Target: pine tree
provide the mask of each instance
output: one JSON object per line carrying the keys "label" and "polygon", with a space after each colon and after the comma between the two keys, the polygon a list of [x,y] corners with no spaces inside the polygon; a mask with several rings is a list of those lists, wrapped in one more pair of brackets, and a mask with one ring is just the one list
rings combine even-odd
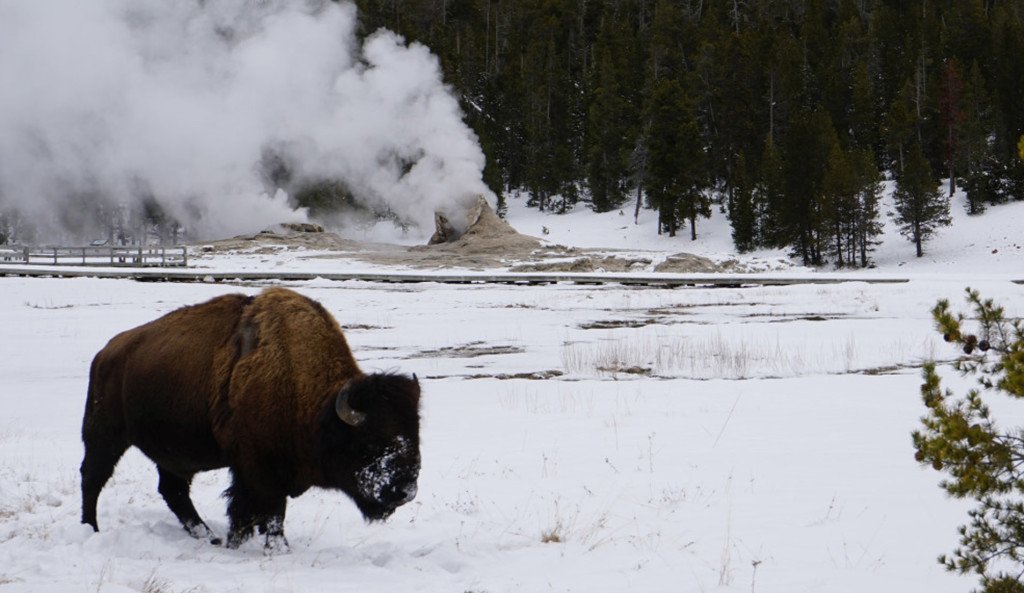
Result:
{"label": "pine tree", "polygon": [[765,144],[761,157],[757,181],[754,188],[752,197],[758,233],[756,243],[761,246],[776,247],[783,247],[787,245],[783,226],[785,181],[784,175],[785,165],[778,151],[769,139]]}
{"label": "pine tree", "polygon": [[733,242],[737,250],[741,253],[750,251],[756,248],[758,244],[759,229],[757,227],[757,214],[754,201],[754,189],[748,181],[747,166],[745,158],[742,154],[737,157],[737,169],[734,181],[733,197],[730,201],[728,212],[731,224]]}
{"label": "pine tree", "polygon": [[682,16],[676,3],[669,0],[658,0],[655,7],[653,21],[651,25],[648,59],[648,87],[653,89],[653,84],[665,77],[681,78],[685,72],[683,53],[681,45],[683,27]]}
{"label": "pine tree", "polygon": [[871,44],[874,56],[871,69],[875,73],[876,91],[881,106],[888,108],[900,97],[907,81],[912,74],[914,53],[907,50],[908,44],[908,23],[910,19],[891,3],[879,3],[872,12],[870,18]]}
{"label": "pine tree", "polygon": [[695,217],[705,210],[700,189],[704,187],[703,154],[700,139],[691,104],[681,84],[674,78],[661,77],[654,85],[647,111],[647,118],[650,123],[650,132],[647,139],[647,170],[646,183],[650,203],[659,211],[659,232],[666,231],[671,236],[675,236],[680,222],[688,217],[691,221],[691,229],[695,229]]}
{"label": "pine tree", "polygon": [[683,124],[682,116],[685,106],[680,101],[682,89],[676,80],[663,77],[655,82],[646,110],[650,131],[646,138],[647,146],[647,166],[646,185],[649,204],[658,211],[658,234],[667,231],[670,236],[674,236],[678,227],[676,216],[676,202],[681,191],[681,183],[678,177],[678,164],[674,154]]}
{"label": "pine tree", "polygon": [[940,193],[937,181],[934,177],[930,166],[925,158],[920,146],[915,144],[909,154],[903,174],[897,178],[897,186],[895,194],[895,222],[900,226],[900,233],[915,244],[917,257],[923,257],[923,245],[940,226],[947,226],[952,223],[949,214],[949,199]]}
{"label": "pine tree", "polygon": [[944,134],[944,159],[947,169],[949,180],[949,195],[954,196],[956,189],[957,163],[960,159],[963,151],[961,140],[963,122],[965,118],[964,107],[964,80],[959,64],[955,59],[950,59],[947,63],[942,75],[939,100],[940,120]]}
{"label": "pine tree", "polygon": [[912,142],[917,121],[911,106],[913,91],[913,87],[908,79],[899,94],[890,105],[882,129],[882,133],[889,155],[888,166],[898,173],[902,172],[905,167],[907,146]]}
{"label": "pine tree", "polygon": [[960,543],[950,556],[942,555],[939,560],[950,572],[979,575],[983,593],[1022,593],[1024,569],[1024,428],[999,426],[986,400],[996,395],[1004,395],[1016,400],[1024,397],[1024,323],[1019,319],[1007,319],[1004,310],[989,299],[985,300],[975,291],[967,288],[967,299],[978,327],[970,332],[963,314],[953,314],[947,300],[940,301],[932,311],[938,330],[947,342],[952,342],[962,349],[964,355],[953,367],[963,375],[976,377],[980,388],[972,389],[963,397],[943,388],[934,363],[925,364],[921,393],[928,412],[922,419],[922,428],[912,434],[916,460],[948,475],[940,486],[953,497],[976,500],[977,506],[968,512],[970,524],[960,527]]}
{"label": "pine tree", "polygon": [[1021,58],[1024,54],[1024,23],[1021,19],[1020,12],[1022,8],[1017,2],[1017,6],[1001,5],[993,10],[993,48],[990,60],[991,64],[992,80],[990,87],[997,110],[996,126],[994,126],[997,156],[1007,166],[1016,158],[1016,145],[1024,130],[1024,62]]}
{"label": "pine tree", "polygon": [[859,61],[853,73],[850,103],[850,133],[851,139],[850,146],[857,149],[869,149],[874,151],[878,143],[878,117],[875,106],[875,92],[866,61]]}
{"label": "pine tree", "polygon": [[986,60],[991,53],[991,28],[987,15],[988,9],[986,0],[959,0],[950,4],[950,8],[943,16],[944,26],[940,32],[943,40],[944,54],[949,57],[957,59],[962,65]]}
{"label": "pine tree", "polygon": [[626,146],[629,138],[624,128],[627,124],[624,120],[625,103],[622,96],[610,49],[599,47],[599,72],[588,114],[587,156],[588,164],[588,184],[594,209],[601,213],[618,207],[624,199],[623,182],[626,172]]}
{"label": "pine tree", "polygon": [[766,78],[761,103],[763,107],[760,111],[764,115],[762,142],[771,143],[778,147],[782,145],[782,141],[798,108],[798,101],[803,84],[802,74],[803,56],[799,41],[785,29],[775,31],[767,27],[761,34],[762,38],[758,45],[758,52],[764,61],[763,72]]}
{"label": "pine tree", "polygon": [[856,204],[852,227],[855,252],[850,258],[851,264],[858,255],[861,267],[868,267],[870,262],[868,255],[878,243],[877,237],[882,233],[883,225],[879,219],[880,215],[879,200],[882,188],[880,174],[875,164],[875,158],[869,149],[853,152],[850,159],[855,178],[856,194]]}
{"label": "pine tree", "polygon": [[825,242],[830,234],[829,222],[824,202],[823,182],[827,168],[830,149],[838,141],[828,113],[820,108],[812,112],[799,112],[794,118],[786,140],[784,179],[785,189],[780,209],[780,233],[784,243],[793,247],[794,253],[800,256],[805,265],[822,265],[824,261]]}
{"label": "pine tree", "polygon": [[575,25],[578,6],[571,0],[524,0],[523,7],[531,35],[524,36],[526,44],[520,65],[522,70],[523,108],[525,144],[517,148],[525,152],[524,185],[531,195],[531,202],[541,210],[564,211],[577,201],[577,183],[580,178],[580,144],[583,128],[579,104],[582,99],[577,69],[577,42]]}
{"label": "pine tree", "polygon": [[630,71],[634,44],[627,25],[617,13],[606,8],[594,48],[596,60],[592,96],[587,117],[587,178],[594,209],[600,212],[617,208],[625,201],[629,175],[629,157],[634,147],[639,124],[636,101],[636,77]]}
{"label": "pine tree", "polygon": [[754,30],[743,29],[742,33],[731,32],[711,43],[702,43],[694,61],[695,86],[697,90],[698,120],[709,153],[708,166],[711,185],[724,191],[727,199],[732,199],[738,176],[747,173],[739,171],[738,155],[756,154],[762,142],[757,125],[764,120],[763,104],[759,99],[762,72],[755,57]]}
{"label": "pine tree", "polygon": [[963,94],[964,116],[960,127],[961,147],[963,170],[963,189],[966,193],[968,213],[974,215],[983,212],[986,204],[1000,201],[1000,187],[998,175],[994,171],[997,162],[990,139],[991,105],[986,93],[984,80],[978,63],[974,62],[965,81]]}
{"label": "pine tree", "polygon": [[855,251],[855,236],[853,224],[856,219],[858,186],[855,173],[845,152],[836,140],[829,149],[827,162],[822,185],[822,206],[825,223],[829,229],[830,239],[827,251],[833,257],[837,267],[843,267],[847,264],[855,264],[850,254]]}

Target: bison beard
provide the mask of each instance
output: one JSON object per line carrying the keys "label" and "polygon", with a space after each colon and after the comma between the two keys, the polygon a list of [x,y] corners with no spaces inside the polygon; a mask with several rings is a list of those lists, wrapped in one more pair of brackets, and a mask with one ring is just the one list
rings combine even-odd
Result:
{"label": "bison beard", "polygon": [[311,487],[339,489],[351,497],[367,520],[383,520],[415,496],[419,467],[419,384],[415,377],[387,373],[367,375],[360,371],[335,320],[320,304],[287,289],[271,288],[255,297],[228,295],[172,312],[157,320],[115,336],[93,359],[82,431],[85,453],[82,465],[82,522],[98,530],[96,511],[99,494],[127,447],[136,446],[158,466],[160,494],[191,536],[220,543],[196,511],[189,494],[191,480],[197,472],[229,467],[233,482],[226,492],[230,524],[227,545],[235,548],[259,530],[268,548],[287,546],[283,531],[287,497],[297,497]]}

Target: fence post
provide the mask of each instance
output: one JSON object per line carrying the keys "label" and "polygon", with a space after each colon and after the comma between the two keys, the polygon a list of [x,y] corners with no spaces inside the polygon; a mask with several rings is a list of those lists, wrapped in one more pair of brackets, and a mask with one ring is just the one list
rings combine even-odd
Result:
{"label": "fence post", "polygon": [[58,265],[58,251],[56,247],[54,247],[53,250],[53,261],[54,265]]}
{"label": "fence post", "polygon": [[29,262],[30,264],[30,254],[29,249],[28,247],[24,247],[24,263],[28,264]]}
{"label": "fence post", "polygon": [[86,265],[86,248],[84,247],[82,247],[82,264],[83,266]]}

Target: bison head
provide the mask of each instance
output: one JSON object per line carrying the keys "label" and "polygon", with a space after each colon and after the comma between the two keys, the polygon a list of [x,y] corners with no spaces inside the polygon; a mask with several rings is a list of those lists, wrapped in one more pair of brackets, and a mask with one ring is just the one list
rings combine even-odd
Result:
{"label": "bison head", "polygon": [[324,472],[331,486],[340,488],[350,496],[368,521],[385,520],[399,507],[415,498],[420,467],[419,436],[419,383],[415,377],[387,373],[361,376],[351,380],[336,394],[325,417],[325,431]]}

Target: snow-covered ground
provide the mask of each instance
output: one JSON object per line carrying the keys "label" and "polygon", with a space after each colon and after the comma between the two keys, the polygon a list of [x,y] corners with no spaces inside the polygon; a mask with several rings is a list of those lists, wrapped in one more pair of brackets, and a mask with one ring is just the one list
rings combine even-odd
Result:
{"label": "snow-covered ground", "polygon": [[[934,274],[963,272],[1024,274],[1024,202],[992,206],[981,216],[967,216],[965,195],[960,191],[955,195],[951,205],[952,226],[940,228],[934,239],[925,244],[924,257],[916,258],[913,244],[901,236],[890,218],[892,182],[886,182],[882,203],[884,230],[873,257],[878,270],[896,274]],[[634,204],[629,204],[620,210],[597,215],[581,204],[568,214],[554,216],[526,207],[525,199],[509,199],[507,219],[522,233],[545,238],[553,242],[582,247],[615,247],[669,253],[684,251],[718,260],[736,258],[727,216],[714,205],[711,219],[698,219],[696,241],[690,241],[688,226],[676,237],[659,236],[656,230],[657,216],[653,210],[641,210],[637,223],[633,221]],[[786,257],[785,250],[760,250],[741,257],[775,262]]]}
{"label": "snow-covered ground", "polygon": [[[789,258],[786,249],[766,249],[740,255],[734,251],[728,217],[714,205],[711,218],[698,220],[696,241],[690,241],[688,228],[675,237],[656,234],[656,211],[642,210],[635,224],[633,218],[633,204],[627,205],[621,210],[597,214],[581,203],[568,213],[557,215],[527,207],[525,198],[512,197],[507,200],[506,220],[521,233],[539,238],[551,244],[596,250],[624,257],[636,256],[651,261],[650,265],[634,269],[635,273],[649,273],[669,255],[684,252],[706,257],[716,262],[735,262],[737,271],[797,274],[837,273],[862,276],[947,277],[964,273],[992,278],[1019,278],[1024,276],[1024,201],[991,207],[982,216],[967,216],[964,193],[957,193],[950,208],[954,225],[939,229],[935,237],[925,244],[925,257],[916,258],[913,244],[900,235],[887,212],[891,211],[891,183],[888,182],[882,206],[883,232],[872,256],[873,268],[810,269]],[[271,269],[334,272],[377,272],[402,268],[371,263],[357,258],[339,258],[328,252],[282,247],[242,250],[230,253],[205,254],[194,248],[190,251],[190,263],[195,267],[225,271],[262,270]],[[428,236],[423,231],[399,232],[388,222],[368,229],[350,229],[338,231],[346,238],[361,241],[383,241],[406,246],[424,245]],[[447,268],[444,261],[438,259],[438,269]]]}
{"label": "snow-covered ground", "polygon": [[[256,293],[259,285],[137,283],[125,280],[0,278],[0,377],[0,591],[209,592],[418,591],[494,593],[519,591],[774,592],[952,591],[969,589],[973,581],[945,573],[934,557],[953,548],[968,505],[948,499],[937,486],[940,475],[915,463],[909,435],[924,412],[918,393],[921,360],[956,356],[934,333],[928,311],[938,298],[960,299],[968,284],[1003,303],[1011,314],[1024,314],[1024,287],[1008,280],[1024,274],[1021,255],[1024,203],[993,208],[981,218],[966,218],[955,205],[956,226],[942,230],[919,261],[909,243],[889,233],[877,254],[878,273],[908,276],[908,283],[674,290],[609,286],[394,285],[316,280],[288,285],[322,302],[339,320],[363,369],[418,372],[424,387],[420,495],[384,524],[366,525],[353,504],[340,493],[315,491],[290,501],[286,527],[292,552],[266,557],[256,539],[233,551],[188,538],[156,491],[156,470],[137,450],[128,452],[99,500],[100,534],[79,524],[79,431],[90,359],[112,336],[180,306],[234,291]],[[573,245],[730,257],[728,228],[720,216],[699,226],[700,240],[657,238],[649,211],[635,227],[630,214],[541,216],[513,201],[508,219],[522,232]],[[198,509],[217,532],[225,532],[225,471],[197,476],[193,491]],[[244,260],[246,265],[288,268],[301,262],[287,253]],[[1010,422],[1024,422],[1024,415],[1012,404],[996,408]],[[943,367],[949,385],[960,392],[970,383]],[[752,256],[768,260],[784,254],[766,251]]]}

